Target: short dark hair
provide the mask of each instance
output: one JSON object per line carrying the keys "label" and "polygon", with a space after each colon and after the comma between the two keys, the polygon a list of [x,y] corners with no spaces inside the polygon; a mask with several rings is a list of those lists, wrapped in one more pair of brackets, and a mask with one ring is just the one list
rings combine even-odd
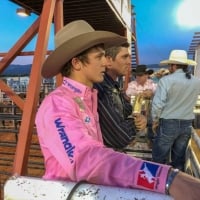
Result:
{"label": "short dark hair", "polygon": [[129,48],[130,44],[127,42],[123,43],[123,44],[111,47],[105,50],[105,54],[106,58],[108,56],[110,56],[114,61],[116,57],[122,47]]}
{"label": "short dark hair", "polygon": [[[104,50],[104,45],[102,44],[98,44],[100,45],[96,45],[88,49],[87,49],[76,56],[72,57],[74,58],[75,57],[79,59],[82,63],[88,63],[88,54],[92,49],[99,48],[103,48]],[[63,67],[61,70],[61,72],[62,76],[69,77],[71,73],[72,69],[72,59],[70,59]]]}

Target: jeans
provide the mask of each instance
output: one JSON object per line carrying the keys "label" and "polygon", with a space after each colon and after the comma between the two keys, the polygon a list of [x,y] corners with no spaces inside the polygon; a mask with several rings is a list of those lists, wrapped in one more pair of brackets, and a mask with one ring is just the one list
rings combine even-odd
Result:
{"label": "jeans", "polygon": [[194,120],[189,120],[167,119],[160,119],[159,121],[159,125],[156,131],[156,133],[153,144],[152,153],[152,158],[154,162],[156,162],[166,164],[170,164],[175,168],[177,168],[183,171],[184,171],[185,159],[185,153],[190,139],[193,131],[192,122]]}
{"label": "jeans", "polygon": [[154,134],[152,128],[152,124],[147,124],[147,136],[150,141],[153,142],[154,138]]}

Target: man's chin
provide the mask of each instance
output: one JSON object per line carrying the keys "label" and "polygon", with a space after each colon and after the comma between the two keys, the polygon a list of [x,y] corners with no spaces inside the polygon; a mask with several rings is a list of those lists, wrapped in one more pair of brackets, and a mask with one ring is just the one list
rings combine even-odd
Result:
{"label": "man's chin", "polygon": [[94,82],[99,83],[103,82],[104,78],[105,77],[102,77],[100,78]]}

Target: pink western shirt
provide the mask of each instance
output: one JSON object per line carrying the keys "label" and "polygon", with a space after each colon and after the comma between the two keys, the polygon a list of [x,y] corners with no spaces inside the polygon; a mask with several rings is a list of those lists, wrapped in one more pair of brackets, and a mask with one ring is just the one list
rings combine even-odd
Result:
{"label": "pink western shirt", "polygon": [[132,82],[128,83],[128,87],[126,91],[126,95],[129,97],[137,95],[140,93],[141,93],[145,90],[149,90],[148,89],[153,91],[154,94],[155,91],[157,86],[158,85],[151,80],[152,79],[147,79],[147,80],[144,85],[141,85],[136,82],[138,81],[130,81]]}
{"label": "pink western shirt", "polygon": [[123,153],[120,153],[104,146],[98,118],[97,107],[97,90],[89,88],[82,84],[65,77],[63,80],[63,84],[48,95],[42,103],[37,113],[36,120],[37,131],[42,152],[44,156],[46,169],[44,177],[45,179],[77,181],[84,180],[96,184],[143,189],[165,193],[165,186],[167,174],[168,174],[169,166],[154,163],[129,156]]}

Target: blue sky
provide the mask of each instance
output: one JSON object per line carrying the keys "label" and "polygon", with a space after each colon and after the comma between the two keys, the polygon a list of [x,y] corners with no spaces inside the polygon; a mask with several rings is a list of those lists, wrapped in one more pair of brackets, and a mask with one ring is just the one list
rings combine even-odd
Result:
{"label": "blue sky", "polygon": [[[0,19],[2,19],[0,25],[0,52],[3,53],[7,52],[27,30],[34,22],[34,21],[39,17],[34,14],[33,15],[32,13],[30,17],[21,17],[16,14],[16,8],[20,7],[13,3],[8,0],[0,0]],[[13,62],[13,64],[29,64],[32,62],[32,58],[28,56],[18,56]],[[24,49],[23,51],[34,51],[36,42],[36,36]],[[49,42],[48,49],[52,49],[54,48],[53,39],[53,28],[52,28]]]}
{"label": "blue sky", "polygon": [[[194,28],[189,28],[184,26],[178,25],[176,18],[178,8],[180,3],[185,0],[165,0],[167,1],[159,0],[132,0],[132,2],[135,6],[136,20],[136,28],[137,40],[139,55],[139,60],[140,64],[157,64],[162,60],[168,58],[169,52],[173,49],[181,49],[188,50],[191,41],[195,31],[200,31],[200,27]],[[23,18],[16,15],[16,10],[17,6],[8,0],[0,0],[0,18],[2,19],[0,25],[0,52],[7,52],[30,26],[35,20],[37,16],[31,13],[31,17]],[[31,64],[31,59],[26,56],[22,56],[15,59],[13,63],[22,64]],[[35,39],[23,50],[28,51],[34,50],[35,46]],[[53,29],[51,34],[48,48],[53,50]],[[187,14],[194,15],[191,12]],[[189,0],[194,1],[196,0]]]}
{"label": "blue sky", "polygon": [[[185,0],[149,0],[132,0],[132,2],[135,6],[136,20],[136,27],[137,41],[139,53],[139,62],[145,64],[155,64],[160,62],[160,61],[169,57],[169,54],[172,49],[179,49],[188,50],[195,31],[200,31],[200,27],[189,27],[185,25],[180,25],[177,20],[177,13],[181,3]],[[183,13],[185,22],[187,18],[187,14],[189,19],[190,16],[194,20],[195,16],[194,9],[193,5],[199,5],[199,0],[186,0],[189,4],[187,7],[188,11]],[[194,12],[189,12],[189,5]]]}

